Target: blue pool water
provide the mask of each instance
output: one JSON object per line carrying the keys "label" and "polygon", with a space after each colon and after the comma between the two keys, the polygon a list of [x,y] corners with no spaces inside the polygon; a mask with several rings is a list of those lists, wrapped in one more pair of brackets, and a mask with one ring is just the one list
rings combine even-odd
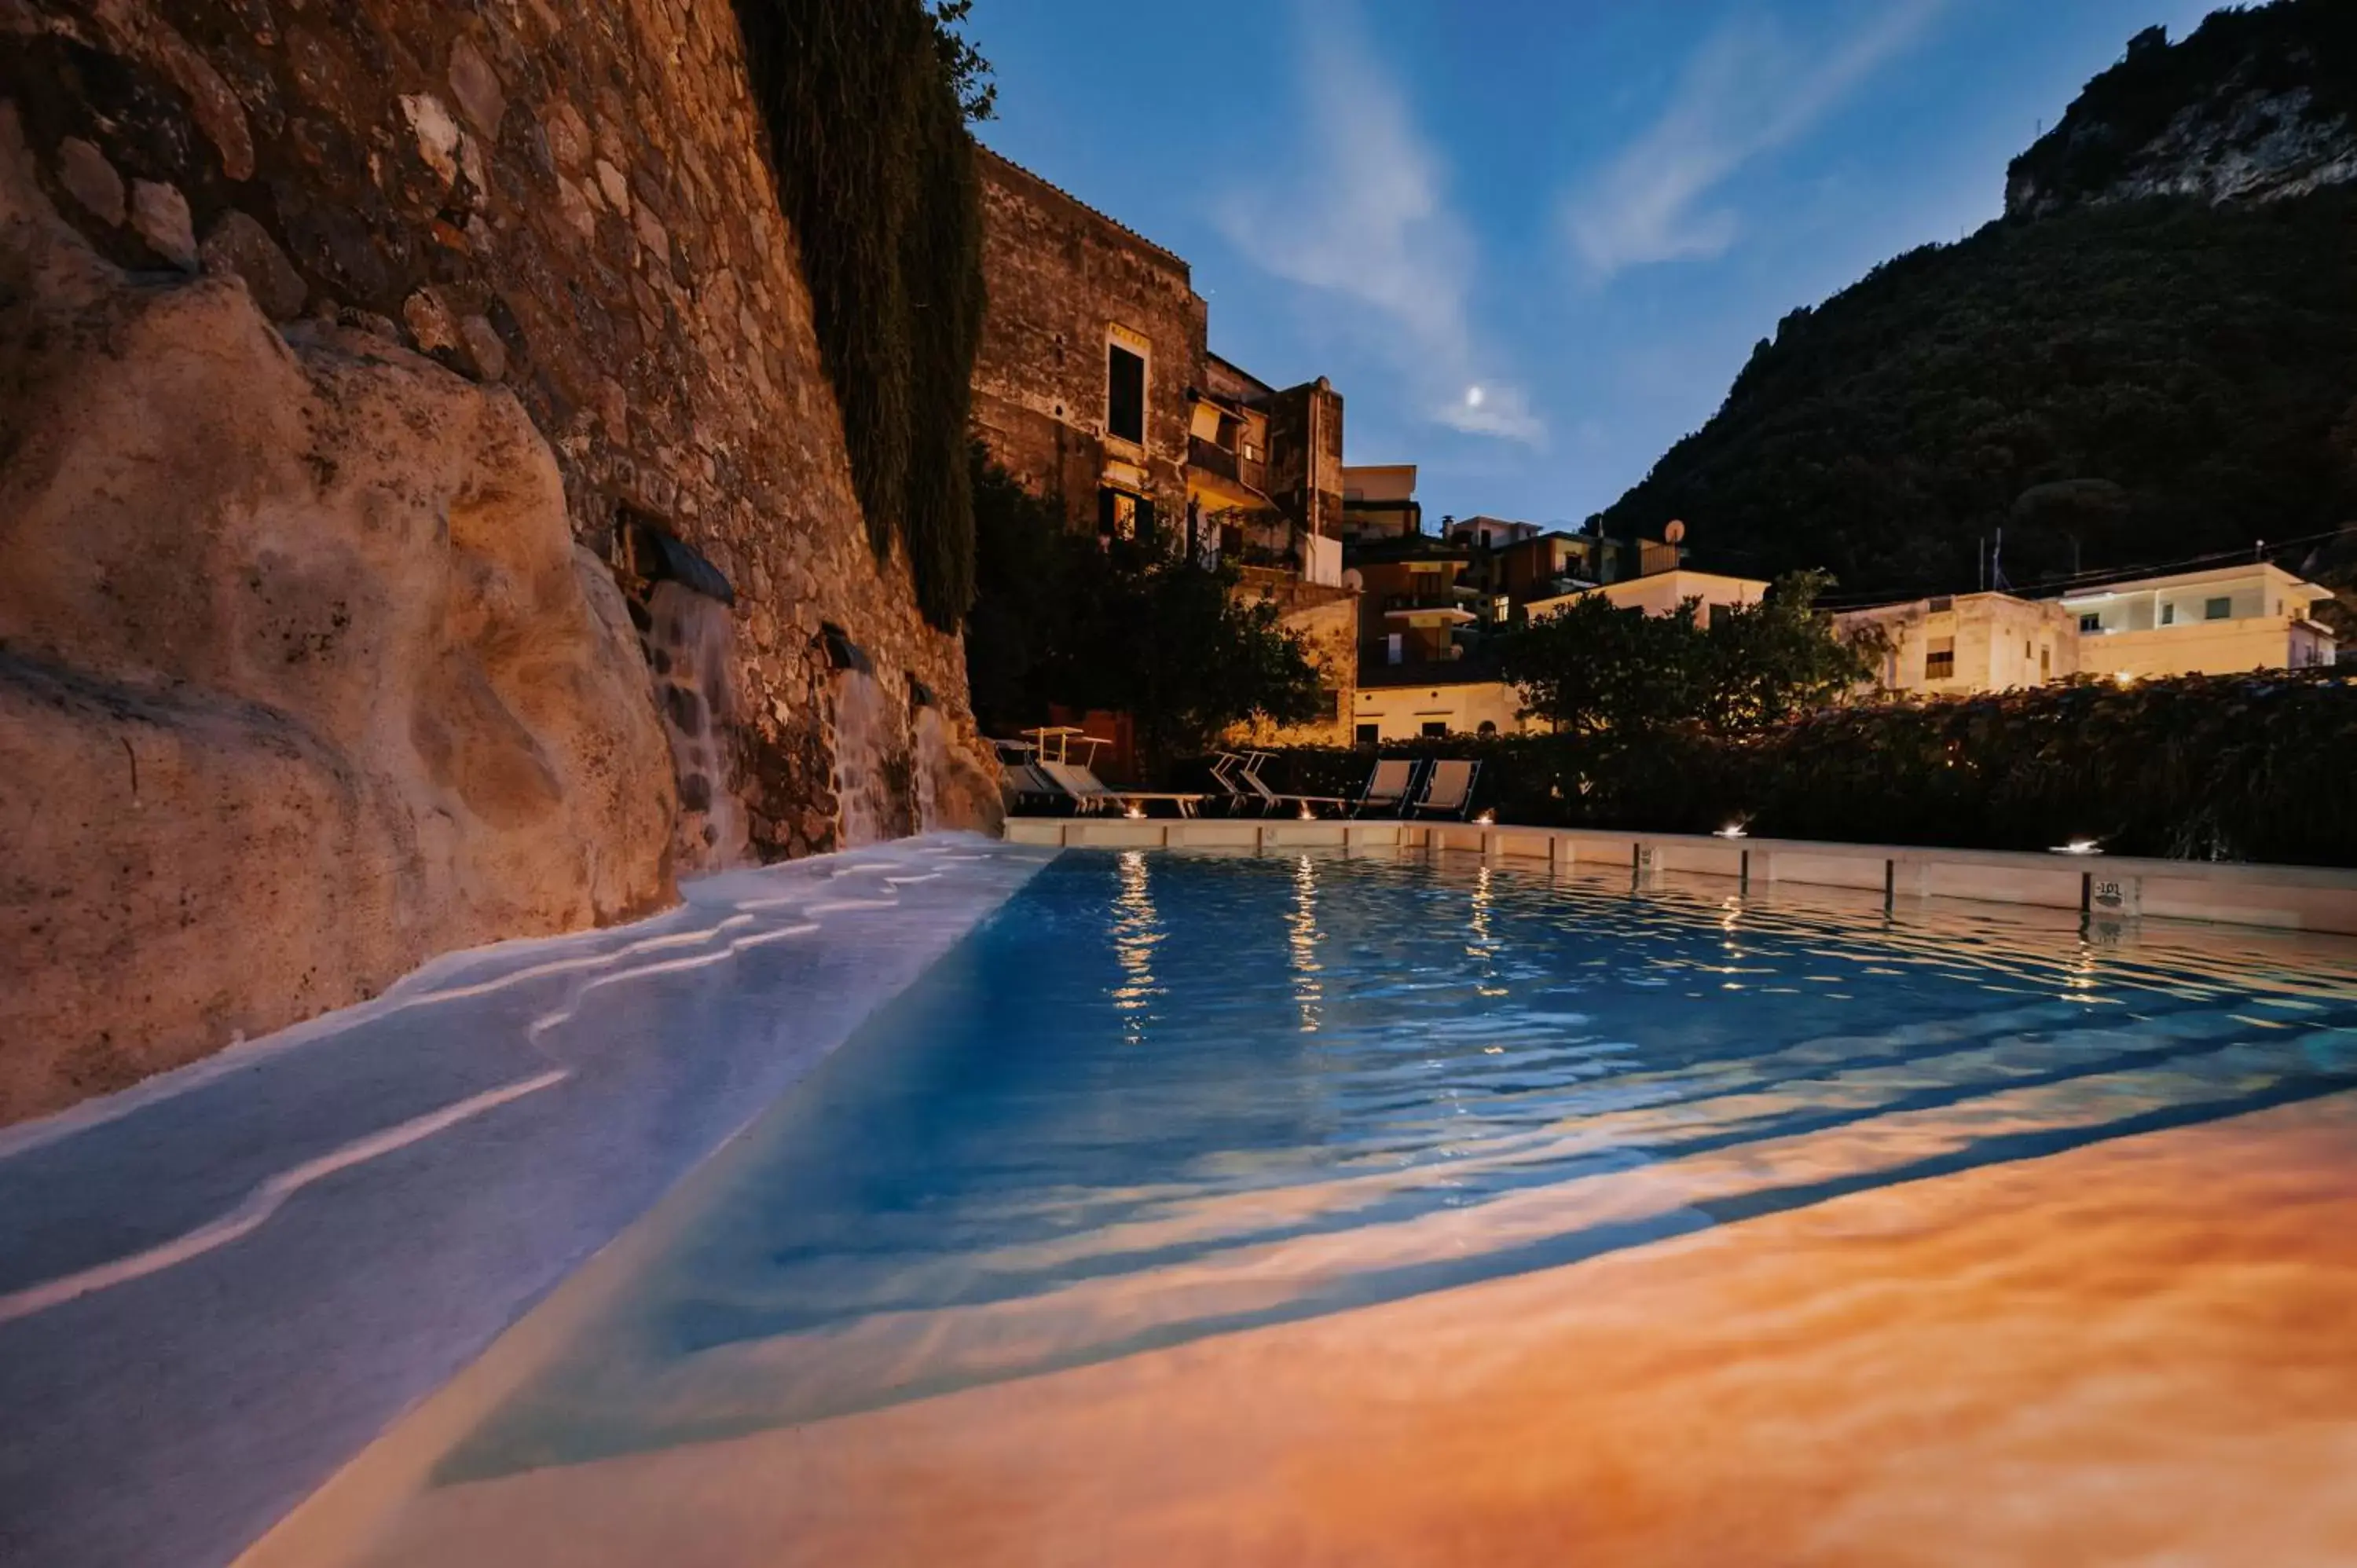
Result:
{"label": "blue pool water", "polygon": [[629,1282],[442,1462],[446,1483],[762,1430],[1546,1267],[1843,1196],[2357,1088],[2357,965],[2351,946],[2190,928],[2119,935],[2011,909],[1903,910],[1743,899],[1727,883],[1637,892],[1625,876],[1565,879],[1465,863],[1066,852],[700,1176]]}

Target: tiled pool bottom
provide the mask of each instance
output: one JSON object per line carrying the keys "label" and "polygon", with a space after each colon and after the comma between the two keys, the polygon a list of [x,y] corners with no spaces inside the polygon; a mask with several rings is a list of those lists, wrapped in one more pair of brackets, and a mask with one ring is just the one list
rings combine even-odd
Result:
{"label": "tiled pool bottom", "polygon": [[2109,940],[2008,908],[1886,918],[1878,905],[1768,904],[1464,865],[1067,852],[640,1229],[258,1551],[259,1560],[457,1563],[2345,1562],[2357,1555],[2357,1349],[2342,1343],[2357,1273],[2357,944],[2188,929]]}

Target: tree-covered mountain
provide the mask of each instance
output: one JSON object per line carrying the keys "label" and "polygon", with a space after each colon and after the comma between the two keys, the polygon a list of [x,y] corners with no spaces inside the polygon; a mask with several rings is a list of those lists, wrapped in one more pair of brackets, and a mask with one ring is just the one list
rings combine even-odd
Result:
{"label": "tree-covered mountain", "polygon": [[[2263,10],[2222,13],[2174,47],[2147,34],[2012,170],[2018,212],[1956,244],[1930,246],[1895,259],[1818,307],[1793,311],[1753,353],[1714,419],[1677,445],[1602,518],[1611,531],[1652,532],[1674,516],[1689,521],[1697,563],[1764,576],[1813,565],[1831,568],[1846,593],[1937,591],[1975,585],[1981,543],[2003,529],[2006,575],[2021,586],[2080,568],[2137,565],[2315,535],[2357,519],[2357,186],[2315,178],[2338,105],[2352,97],[2352,0],[2285,0]],[[2171,143],[2203,169],[2250,168],[2293,145],[2231,107],[2257,91],[2304,106],[2300,177],[2171,185],[2157,146]],[[2238,126],[2269,143],[2237,165],[2229,145]],[[2287,85],[2287,71],[2332,73],[2332,80]],[[2143,195],[2143,185],[2200,195]]]}

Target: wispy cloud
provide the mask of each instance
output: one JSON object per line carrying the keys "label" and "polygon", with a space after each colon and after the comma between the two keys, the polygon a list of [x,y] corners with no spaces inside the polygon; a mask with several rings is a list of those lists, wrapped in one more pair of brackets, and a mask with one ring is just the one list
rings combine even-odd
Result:
{"label": "wispy cloud", "polygon": [[1367,48],[1354,12],[1323,5],[1303,18],[1302,102],[1307,156],[1286,188],[1235,195],[1215,214],[1224,236],[1249,260],[1277,276],[1334,295],[1354,306],[1362,328],[1428,417],[1458,431],[1539,445],[1545,432],[1520,388],[1488,372],[1496,369],[1477,344],[1466,304],[1476,263],[1468,227],[1448,205],[1442,163],[1409,116],[1404,90]]}
{"label": "wispy cloud", "polygon": [[1743,166],[1797,139],[1880,67],[1921,38],[1949,0],[1875,0],[1871,13],[1847,34],[1828,39],[1797,39],[1770,18],[1744,12],[1715,29],[1689,60],[1665,108],[1649,126],[1609,161],[1566,205],[1565,221],[1572,246],[1593,276],[1603,279],[1632,266],[1724,253],[1737,238],[1741,220],[1731,206],[1711,203],[1711,195]]}

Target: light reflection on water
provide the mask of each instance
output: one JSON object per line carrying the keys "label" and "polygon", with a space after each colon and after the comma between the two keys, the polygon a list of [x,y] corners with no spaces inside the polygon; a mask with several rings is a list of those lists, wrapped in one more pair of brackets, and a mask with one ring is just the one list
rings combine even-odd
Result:
{"label": "light reflection on water", "polygon": [[1546,1270],[1867,1194],[1902,1204],[1953,1179],[2336,1094],[2357,1080],[2357,945],[2190,929],[2122,937],[2018,911],[1957,907],[1928,914],[1743,900],[1709,883],[1658,893],[1479,865],[1197,856],[1067,854],[715,1168],[700,1203],[644,1269],[443,1462],[446,1483],[762,1431]]}

